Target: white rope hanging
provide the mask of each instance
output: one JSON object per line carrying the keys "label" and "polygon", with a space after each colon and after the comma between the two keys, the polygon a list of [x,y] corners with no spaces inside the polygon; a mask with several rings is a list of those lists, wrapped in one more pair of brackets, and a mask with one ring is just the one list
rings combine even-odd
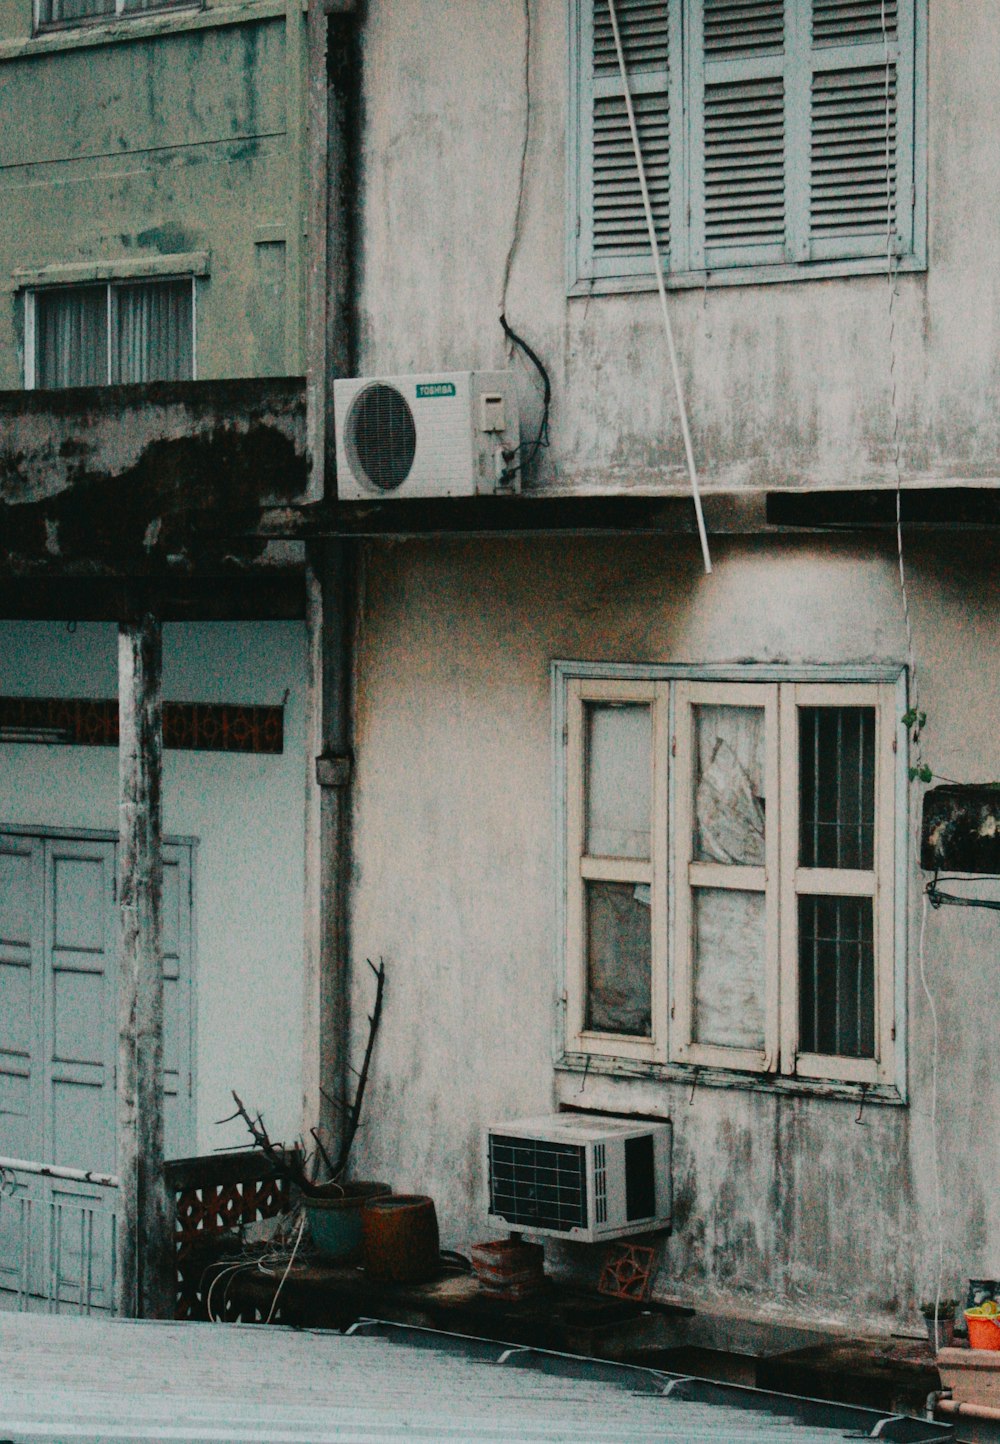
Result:
{"label": "white rope hanging", "polygon": [[676,352],[657,238],[631,93],[629,78],[620,34],[616,0],[608,0],[609,11],[644,210],[675,390],[679,412],[688,470],[706,575],[712,573],[712,566],[683,388]]}

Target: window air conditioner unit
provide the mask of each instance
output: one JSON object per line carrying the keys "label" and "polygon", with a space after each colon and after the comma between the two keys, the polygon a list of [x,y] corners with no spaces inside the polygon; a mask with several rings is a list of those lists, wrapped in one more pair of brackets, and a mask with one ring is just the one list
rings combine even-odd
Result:
{"label": "window air conditioner unit", "polygon": [[513,373],[508,372],[467,372],[334,380],[334,397],[338,495],[341,500],[377,500],[461,496],[520,491],[519,420]]}
{"label": "window air conditioner unit", "polygon": [[672,1198],[670,1163],[672,1125],[610,1118],[598,1115],[566,1113],[500,1124],[488,1130],[489,1219],[521,1232],[592,1242],[670,1227]]}

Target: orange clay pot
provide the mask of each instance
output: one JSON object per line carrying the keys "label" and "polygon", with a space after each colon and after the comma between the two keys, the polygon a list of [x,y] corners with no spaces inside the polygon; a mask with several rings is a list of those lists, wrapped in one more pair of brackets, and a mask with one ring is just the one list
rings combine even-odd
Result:
{"label": "orange clay pot", "polygon": [[362,1249],[366,1273],[377,1283],[412,1283],[425,1281],[435,1276],[439,1268],[439,1235],[435,1207],[432,1198],[416,1195],[392,1195],[369,1201],[361,1212]]}

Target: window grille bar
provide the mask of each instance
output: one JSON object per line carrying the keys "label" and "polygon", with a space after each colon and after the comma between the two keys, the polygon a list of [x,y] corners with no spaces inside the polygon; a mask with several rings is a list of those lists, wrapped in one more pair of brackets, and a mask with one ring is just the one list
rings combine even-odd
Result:
{"label": "window grille bar", "polygon": [[112,289],[109,283],[106,288],[105,314],[106,318],[106,382],[110,385],[112,381],[113,328],[112,305]]}
{"label": "window grille bar", "polygon": [[859,1049],[863,1034],[862,991],[863,983],[863,952],[861,940],[861,930],[859,926],[859,933],[856,954],[855,980],[856,996],[856,1028],[855,1035],[858,1041]]}
{"label": "window grille bar", "polygon": [[[834,956],[835,964],[833,972],[834,994],[834,1027],[833,1034],[835,1050],[839,1053],[843,1051],[845,1042],[842,1031],[842,1010],[841,1006],[842,988],[842,963],[844,950],[842,935],[842,908],[835,903],[834,908],[835,919],[834,930]],[[838,855],[840,844],[840,835],[838,831]]]}
{"label": "window grille bar", "polygon": [[[835,806],[834,816],[839,824],[844,815],[843,791],[844,783],[844,708],[837,708],[837,769],[834,774],[835,780],[834,788]],[[837,828],[837,866],[842,869],[844,864],[843,841],[843,829]]]}
{"label": "window grille bar", "polygon": [[813,846],[812,861],[814,866],[820,855],[819,844],[819,788],[818,784],[820,772],[819,753],[819,715],[818,710],[813,710],[811,714],[813,733],[813,764],[812,787],[813,813]]}

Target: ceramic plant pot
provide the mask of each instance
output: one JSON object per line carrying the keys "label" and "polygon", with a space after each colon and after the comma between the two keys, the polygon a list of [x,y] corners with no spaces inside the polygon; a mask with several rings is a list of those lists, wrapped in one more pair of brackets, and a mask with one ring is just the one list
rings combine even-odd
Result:
{"label": "ceramic plant pot", "polygon": [[955,1319],[953,1314],[939,1314],[937,1320],[937,1337],[935,1337],[935,1318],[933,1314],[924,1314],[923,1317],[929,1341],[935,1350],[953,1346],[955,1326]]}
{"label": "ceramic plant pot", "polygon": [[303,1201],[314,1246],[321,1258],[330,1261],[340,1261],[348,1258],[359,1249],[361,1242],[361,1213],[365,1205],[372,1200],[391,1193],[390,1185],[378,1182],[351,1182],[351,1183],[323,1185],[323,1194],[307,1196]]}
{"label": "ceramic plant pot", "polygon": [[361,1222],[365,1270],[374,1281],[389,1283],[421,1282],[434,1277],[439,1267],[439,1235],[435,1207],[432,1198],[416,1195],[399,1195],[373,1199],[363,1210]]}

